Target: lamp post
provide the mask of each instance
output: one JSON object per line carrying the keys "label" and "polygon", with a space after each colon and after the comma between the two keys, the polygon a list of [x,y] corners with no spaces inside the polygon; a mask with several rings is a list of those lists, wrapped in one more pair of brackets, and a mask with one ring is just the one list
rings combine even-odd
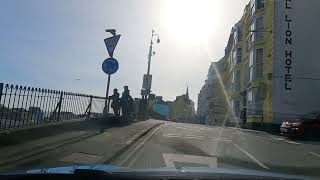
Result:
{"label": "lamp post", "polygon": [[[154,30],[152,30],[152,34],[150,44],[148,58],[148,67],[146,77],[151,78],[150,75],[150,71],[151,59],[154,54],[155,56],[155,52],[153,50],[153,43],[154,43],[153,41],[154,37],[157,37],[157,41],[155,42],[160,43],[160,39],[158,34],[154,33]],[[150,87],[145,88],[145,92],[147,92],[143,95],[142,95],[144,99],[148,99],[146,98],[150,95],[151,89],[151,82],[150,83]],[[151,81],[151,79],[149,80]]]}

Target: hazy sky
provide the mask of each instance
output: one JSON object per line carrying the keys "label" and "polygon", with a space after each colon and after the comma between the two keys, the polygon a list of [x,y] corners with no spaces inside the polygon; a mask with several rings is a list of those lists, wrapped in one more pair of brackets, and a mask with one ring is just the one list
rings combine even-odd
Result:
{"label": "hazy sky", "polygon": [[101,70],[101,64],[108,56],[103,40],[110,35],[103,32],[107,28],[114,28],[122,35],[113,56],[119,61],[120,67],[117,73],[112,76],[110,89],[117,88],[122,92],[124,85],[128,85],[134,97],[140,97],[143,75],[147,70],[147,58],[152,27],[160,35],[161,43],[155,46],[156,55],[152,58],[151,72],[153,76],[152,91],[158,95],[162,95],[167,100],[174,100],[175,96],[185,93],[188,84],[191,98],[196,102],[198,93],[205,80],[210,62],[219,60],[223,55],[231,28],[240,18],[246,5],[249,0],[112,0],[13,0],[1,0],[0,10],[0,82],[83,93],[104,96],[106,91],[107,77]]}

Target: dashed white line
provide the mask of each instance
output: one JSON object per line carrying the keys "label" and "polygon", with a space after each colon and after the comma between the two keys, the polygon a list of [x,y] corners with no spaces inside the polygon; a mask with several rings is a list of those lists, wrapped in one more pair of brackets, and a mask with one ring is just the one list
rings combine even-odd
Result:
{"label": "dashed white line", "polygon": [[233,145],[239,150],[245,154],[253,161],[261,167],[265,169],[269,169],[269,167],[268,167],[261,162],[248,152],[246,151],[236,144],[232,142]]}
{"label": "dashed white line", "polygon": [[319,158],[320,158],[320,155],[313,152],[308,152],[311,154]]}

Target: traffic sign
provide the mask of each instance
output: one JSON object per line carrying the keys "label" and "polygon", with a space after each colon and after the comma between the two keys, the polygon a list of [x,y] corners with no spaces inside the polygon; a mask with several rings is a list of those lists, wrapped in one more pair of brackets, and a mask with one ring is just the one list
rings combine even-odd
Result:
{"label": "traffic sign", "polygon": [[115,73],[118,70],[119,66],[118,61],[116,59],[112,58],[109,58],[105,60],[102,65],[102,69],[105,73],[110,75]]}
{"label": "traffic sign", "polygon": [[119,35],[121,34],[117,35],[104,39],[105,44],[110,57],[112,58],[113,57],[113,53],[117,44],[119,40],[121,35]]}
{"label": "traffic sign", "polygon": [[152,75],[150,75],[144,74],[143,79],[143,84],[142,88],[148,90],[152,89],[151,88],[152,80]]}

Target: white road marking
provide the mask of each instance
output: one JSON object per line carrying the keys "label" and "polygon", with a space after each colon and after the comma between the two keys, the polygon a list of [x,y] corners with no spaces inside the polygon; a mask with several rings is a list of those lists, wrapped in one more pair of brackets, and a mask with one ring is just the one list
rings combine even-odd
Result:
{"label": "white road marking", "polygon": [[265,169],[269,169],[268,167],[261,162],[248,152],[246,151],[236,144],[232,142],[233,145],[239,150],[245,154],[253,161],[261,167]]}
{"label": "white road marking", "polygon": [[211,138],[211,140],[222,141],[230,142],[232,141],[227,138]]}
{"label": "white road marking", "polygon": [[275,137],[271,136],[272,139],[276,140],[285,141],[287,139],[279,137]]}
{"label": "white road marking", "polygon": [[186,135],[186,137],[194,137],[201,138],[205,138],[205,136],[201,136],[193,135]]}
{"label": "white road marking", "polygon": [[135,139],[143,133],[146,131],[144,130],[140,131],[140,132],[136,134],[132,137],[126,142],[128,144],[132,143]]}
{"label": "white road marking", "polygon": [[192,130],[184,127],[176,126],[172,126],[178,129],[181,129],[189,131]]}
{"label": "white road marking", "polygon": [[320,158],[320,155],[313,152],[308,152],[311,154],[319,158]]}
{"label": "white road marking", "polygon": [[162,135],[168,138],[179,138],[194,139],[204,140],[205,139],[216,141],[230,142],[232,141],[227,138],[211,137],[207,137],[207,138],[204,136],[187,135],[175,134],[164,134],[166,135]]}
{"label": "white road marking", "polygon": [[208,168],[217,168],[217,158],[213,157],[198,156],[181,154],[169,154],[163,153],[163,158],[165,163],[167,167],[170,167],[175,168],[174,163],[174,162],[187,163],[191,163],[207,165],[210,167]]}
{"label": "white road marking", "polygon": [[164,126],[165,125],[167,124],[163,124],[161,125],[151,133],[141,142],[123,159],[119,164],[121,166],[130,159],[131,156],[135,153],[136,153],[136,151],[144,145],[154,134],[158,132],[158,130]]}
{"label": "white road marking", "polygon": [[202,137],[195,137],[189,136],[187,137],[182,137],[184,138],[191,139],[195,139],[204,140],[206,138]]}
{"label": "white road marking", "polygon": [[180,134],[167,134],[163,136],[179,136],[179,137],[183,135]]}
{"label": "white road marking", "polygon": [[290,144],[293,144],[300,145],[302,144],[297,142],[286,140],[288,141],[284,141]]}

